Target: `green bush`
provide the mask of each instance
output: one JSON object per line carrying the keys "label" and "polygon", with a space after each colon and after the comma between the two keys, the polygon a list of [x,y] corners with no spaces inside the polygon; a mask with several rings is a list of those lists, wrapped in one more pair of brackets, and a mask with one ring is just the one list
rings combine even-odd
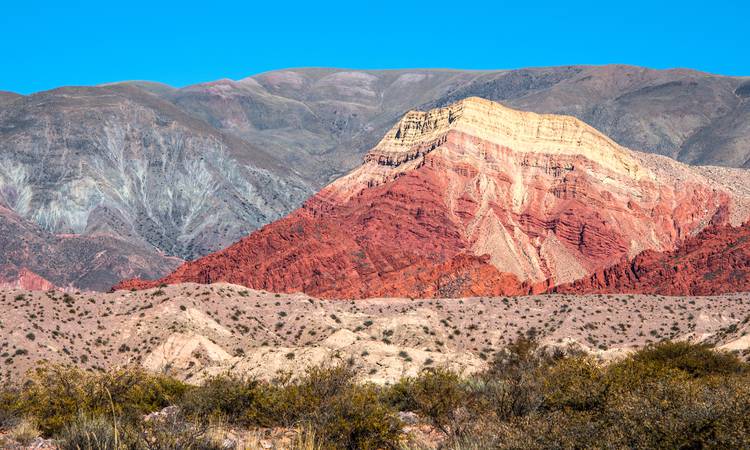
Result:
{"label": "green bush", "polygon": [[715,350],[705,344],[693,344],[686,342],[663,342],[650,345],[634,354],[631,361],[641,363],[650,364],[682,370],[693,376],[697,377],[715,374],[729,374],[746,372],[748,365],[742,362],[735,356],[729,353]]}
{"label": "green bush", "polygon": [[470,397],[470,391],[463,386],[460,376],[456,373],[450,370],[442,368],[423,369],[417,377],[402,380],[393,386],[385,396],[392,404],[400,409],[413,411],[427,419],[437,428],[447,435],[460,435],[464,427],[459,418],[461,408],[465,406]]}
{"label": "green bush", "polygon": [[18,400],[18,408],[23,415],[33,417],[42,432],[48,436],[60,433],[67,424],[71,423],[81,416],[93,417],[104,416],[123,418],[127,420],[134,419],[172,404],[184,393],[186,387],[183,383],[167,377],[151,374],[139,369],[116,369],[109,372],[96,373],[65,366],[43,365],[30,372]]}

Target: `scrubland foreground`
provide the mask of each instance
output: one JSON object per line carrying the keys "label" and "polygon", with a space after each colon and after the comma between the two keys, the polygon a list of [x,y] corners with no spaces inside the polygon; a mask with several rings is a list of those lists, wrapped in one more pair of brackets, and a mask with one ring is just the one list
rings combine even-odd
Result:
{"label": "scrubland foreground", "polygon": [[351,363],[314,367],[299,375],[283,375],[269,381],[226,375],[213,376],[197,387],[163,375],[151,374],[139,369],[122,369],[98,372],[56,365],[39,365],[22,380],[1,387],[0,424],[3,449],[27,446],[67,449],[225,449],[229,448],[352,449],[375,449],[596,448],[747,448],[750,444],[750,366],[733,355],[702,345],[666,341],[648,346],[620,360],[604,364],[586,354],[540,348],[533,341],[522,337],[495,355],[486,370],[467,377],[437,366],[387,386],[363,382]]}

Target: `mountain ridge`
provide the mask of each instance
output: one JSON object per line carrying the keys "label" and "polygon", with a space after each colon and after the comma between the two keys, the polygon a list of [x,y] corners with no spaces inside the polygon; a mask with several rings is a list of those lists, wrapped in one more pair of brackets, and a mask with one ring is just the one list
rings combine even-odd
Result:
{"label": "mountain ridge", "polygon": [[[267,72],[238,81],[226,80],[178,88],[140,81],[95,87],[72,87],[25,96],[10,95],[7,102],[0,101],[0,197],[18,216],[48,233],[64,235],[106,232],[124,242],[146,242],[167,257],[194,259],[229,245],[252,231],[294,210],[311,194],[353,170],[407,110],[436,108],[466,97],[477,96],[499,101],[516,109],[575,116],[625,146],[678,158],[690,163],[747,166],[750,156],[750,98],[745,93],[748,80],[681,70],[660,71],[628,66],[566,66],[497,71],[419,70],[366,71],[327,69],[298,69]],[[116,157],[125,151],[127,157],[122,165]],[[142,273],[149,278],[165,273]]]}
{"label": "mountain ridge", "polygon": [[[681,238],[698,232],[715,219],[723,223],[747,219],[748,198],[706,178],[699,171],[678,163],[656,166],[658,159],[639,157],[574,117],[541,115],[513,110],[491,101],[471,98],[425,112],[408,112],[365,157],[363,165],[320,191],[290,215],[252,234],[227,249],[186,264],[169,276],[155,282],[125,281],[115,288],[140,288],[162,283],[223,281],[271,291],[301,292],[326,298],[401,296],[423,297],[520,294],[529,289],[536,293],[543,282],[557,284],[577,279],[648,249],[671,250]],[[656,171],[673,174],[662,181]]]}

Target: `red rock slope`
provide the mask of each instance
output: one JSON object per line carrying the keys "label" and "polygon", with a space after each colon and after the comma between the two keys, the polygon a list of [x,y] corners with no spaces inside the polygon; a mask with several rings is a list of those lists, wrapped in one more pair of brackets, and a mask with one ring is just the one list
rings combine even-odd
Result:
{"label": "red rock slope", "polygon": [[567,293],[641,293],[671,295],[712,295],[730,292],[741,292],[750,291],[750,223],[740,227],[724,226],[710,226],[696,236],[689,238],[675,250],[667,252],[646,251],[633,259],[596,272],[587,278],[555,288],[552,292]]}
{"label": "red rock slope", "polygon": [[627,150],[576,118],[516,111],[483,99],[471,98],[428,112],[408,112],[370,152],[361,167],[322,190],[286,218],[266,226],[224,250],[185,264],[167,277],[154,281],[133,280],[120,283],[116,288],[144,288],[162,283],[223,281],[279,292],[303,291],[311,295],[330,298],[358,298],[380,296],[407,296],[422,297],[515,294],[529,291],[531,286],[567,283],[650,249],[659,251],[672,250],[678,241],[703,229],[719,210],[727,212],[716,221],[737,223],[747,218],[747,197],[688,166]]}
{"label": "red rock slope", "polygon": [[25,268],[20,268],[9,265],[2,265],[0,268],[0,288],[15,288],[33,291],[45,291],[55,289],[55,285],[39,275]]}

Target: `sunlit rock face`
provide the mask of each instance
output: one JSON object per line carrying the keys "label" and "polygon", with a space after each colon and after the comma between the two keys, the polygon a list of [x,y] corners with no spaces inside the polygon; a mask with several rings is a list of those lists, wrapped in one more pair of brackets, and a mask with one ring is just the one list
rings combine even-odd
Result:
{"label": "sunlit rock face", "polygon": [[577,281],[554,288],[553,292],[578,294],[599,293],[648,293],[664,295],[707,295],[737,292],[747,292],[750,288],[750,223],[741,226],[715,225],[708,227],[698,234],[687,239],[672,251],[661,251],[647,250],[630,260],[597,271],[589,276]]}
{"label": "sunlit rock face", "polygon": [[738,224],[747,217],[748,198],[744,191],[718,181],[723,176],[629,150],[574,117],[518,111],[474,96],[427,112],[409,111],[365,157],[361,167],[329,185],[289,216],[256,232],[227,249],[184,265],[162,280],[153,282],[129,281],[117,287],[146,287],[161,283],[225,281],[261,289],[286,292],[301,291],[320,297],[412,296],[417,297],[516,294],[570,282],[648,249],[665,250],[674,248],[678,241],[703,229],[712,221]]}

